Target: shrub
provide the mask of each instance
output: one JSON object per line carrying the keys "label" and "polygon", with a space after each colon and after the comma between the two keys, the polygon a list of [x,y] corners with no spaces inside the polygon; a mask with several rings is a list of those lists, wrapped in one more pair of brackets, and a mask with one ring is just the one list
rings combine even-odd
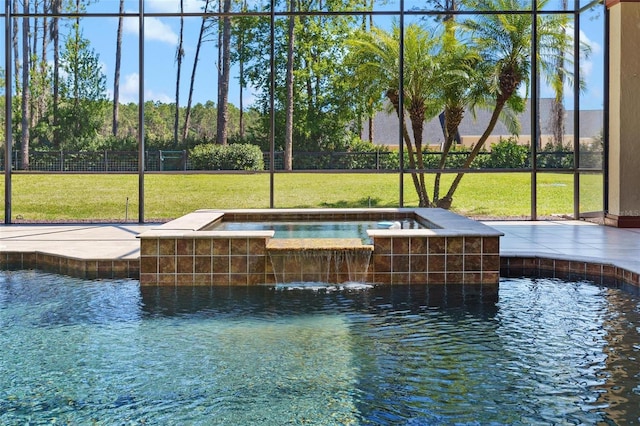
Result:
{"label": "shrub", "polygon": [[585,168],[602,169],[604,160],[602,136],[600,135],[590,142],[580,142],[580,167]]}
{"label": "shrub", "polygon": [[543,149],[538,152],[537,163],[538,168],[572,168],[574,164],[572,145],[568,142],[565,146],[561,143],[555,143],[549,140]]}
{"label": "shrub", "polygon": [[[454,169],[463,168],[464,163],[466,162],[472,149],[464,146],[455,146],[448,152],[444,167],[446,169]],[[439,169],[439,166],[442,155],[442,151],[433,151],[427,150],[423,152],[423,160],[426,169]],[[486,151],[480,151],[477,157],[471,162],[470,168],[477,169],[485,167],[486,159],[487,155]]]}
{"label": "shrub", "polygon": [[240,170],[251,171],[264,170],[264,162],[262,152],[258,146],[247,144],[233,144],[227,145],[207,144],[203,144],[194,147],[189,154],[191,166],[194,170]]}
{"label": "shrub", "polygon": [[492,144],[490,157],[487,163],[487,168],[525,168],[529,166],[529,147],[526,145],[519,145],[515,139],[511,138],[505,140],[501,138],[497,144]]}

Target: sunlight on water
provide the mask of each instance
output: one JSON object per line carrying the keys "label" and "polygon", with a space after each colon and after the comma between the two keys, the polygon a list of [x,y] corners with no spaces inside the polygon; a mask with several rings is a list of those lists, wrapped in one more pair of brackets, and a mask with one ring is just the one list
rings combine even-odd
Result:
{"label": "sunlight on water", "polygon": [[291,283],[287,283],[277,284],[273,287],[277,290],[303,290],[318,291],[331,292],[349,290],[364,290],[373,288],[372,284],[357,282],[349,282],[338,284],[333,284],[318,282],[293,282]]}
{"label": "sunlight on water", "polygon": [[573,283],[540,279],[506,279],[501,281],[499,302],[483,304],[441,295],[425,286],[367,286],[354,283],[338,287],[306,282],[275,287],[173,288],[140,288],[137,281],[86,281],[28,271],[0,273],[0,424],[209,424],[232,425],[261,424],[451,424],[455,423],[536,424],[636,423],[640,414],[640,301],[628,293],[583,282]]}

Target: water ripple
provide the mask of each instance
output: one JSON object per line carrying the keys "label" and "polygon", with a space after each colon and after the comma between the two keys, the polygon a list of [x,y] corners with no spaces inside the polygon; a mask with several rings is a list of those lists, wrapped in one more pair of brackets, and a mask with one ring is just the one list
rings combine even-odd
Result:
{"label": "water ripple", "polygon": [[510,279],[501,281],[499,302],[493,306],[450,302],[443,306],[431,304],[425,287],[337,289],[331,291],[279,290],[273,288],[141,289],[135,281],[85,281],[31,272],[1,273],[0,281],[0,423],[151,424],[409,424],[564,424],[635,423],[640,415],[640,301],[627,293],[582,282],[570,283],[553,280]]}

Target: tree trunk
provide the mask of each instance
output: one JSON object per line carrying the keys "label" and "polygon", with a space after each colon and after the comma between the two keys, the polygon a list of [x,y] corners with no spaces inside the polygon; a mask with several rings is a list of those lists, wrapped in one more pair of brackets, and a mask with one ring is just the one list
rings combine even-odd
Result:
{"label": "tree trunk", "polygon": [[[373,110],[373,100],[370,100],[370,106],[369,110],[370,114],[368,119],[369,137],[369,141],[372,145],[374,142],[374,120],[375,114]],[[374,26],[373,19],[373,15],[369,15],[369,24],[368,28],[370,32]],[[370,10],[373,10],[374,4],[374,0],[370,0],[369,3]],[[364,3],[366,8],[368,2],[365,0]],[[365,19],[363,16],[363,24]]]}
{"label": "tree trunk", "polygon": [[[227,145],[228,136],[228,102],[229,84],[230,62],[231,25],[229,16],[225,15],[223,19],[222,37],[220,75],[218,83],[218,98],[217,121],[217,144]],[[224,0],[224,13],[227,14],[231,11],[231,0]]]}
{"label": "tree trunk", "polygon": [[[38,42],[39,24],[39,20],[35,17],[29,30],[32,40],[30,44],[31,53],[30,60],[30,75],[36,76]],[[38,115],[38,108],[40,93],[38,85],[39,83],[38,79],[32,79],[30,90],[31,94],[29,118],[29,126],[34,128]],[[37,1],[34,5],[34,13],[38,13],[38,4]]]}
{"label": "tree trunk", "polygon": [[[118,132],[119,110],[119,94],[120,74],[121,66],[122,44],[123,20],[123,16],[120,16],[118,22],[116,46],[115,68],[114,79],[114,92],[113,107],[112,130],[112,134],[115,138]],[[119,9],[120,14],[124,14],[124,0],[120,0]]]}
{"label": "tree trunk", "polygon": [[[29,112],[30,96],[29,81],[30,63],[29,59],[30,55],[29,38],[29,18],[25,16],[23,19],[22,32],[22,54],[23,58],[22,69],[22,103],[21,107],[22,117],[21,125],[22,129],[21,140],[21,151],[22,157],[21,166],[22,170],[29,170],[29,145],[30,133]],[[29,0],[24,0],[23,6],[25,15],[29,13]]]}
{"label": "tree trunk", "polygon": [[[439,170],[444,170],[448,154],[452,146],[460,124],[463,118],[464,108],[458,107],[451,108],[449,107],[445,107],[444,115],[445,126],[444,124],[445,140],[438,167]],[[437,204],[439,200],[440,181],[442,173],[438,171],[435,176],[434,182],[433,203]]]}
{"label": "tree trunk", "polygon": [[[487,127],[474,147],[462,167],[464,169],[469,168],[474,159],[476,158],[482,147],[491,134],[499,118],[508,97],[500,97],[496,103]],[[454,194],[461,180],[465,173],[460,171],[456,176],[449,189],[445,197],[439,200],[437,206],[444,208],[450,208]]]}
{"label": "tree trunk", "polygon": [[[193,93],[195,82],[195,77],[196,73],[197,65],[199,61],[199,56],[201,48],[205,30],[206,18],[203,17],[202,20],[197,43],[191,75],[188,99],[185,112],[185,117],[182,138],[183,143],[187,139],[188,131],[190,126],[191,112],[191,108],[193,97]],[[206,0],[204,11],[207,12],[210,0]]]}
{"label": "tree trunk", "polygon": [[409,115],[410,117],[414,138],[416,161],[419,171],[417,173],[421,192],[419,193],[420,207],[428,207],[430,203],[428,195],[426,191],[426,186],[424,176],[424,165],[422,141],[425,116],[425,110],[424,103],[420,101],[415,101],[410,107]]}
{"label": "tree trunk", "polygon": [[[240,89],[239,104],[239,136],[241,140],[244,140],[245,134],[244,113],[243,90],[245,85],[244,80],[244,32],[238,35],[239,68],[239,80],[240,84],[239,91]],[[245,12],[247,11],[247,1],[245,0],[243,2],[242,11]],[[244,28],[241,30],[244,31]]]}
{"label": "tree trunk", "polygon": [[[20,51],[18,47],[18,37],[19,31],[18,22],[18,18],[13,18],[13,23],[12,40],[14,59],[14,78],[13,80],[16,87],[16,93],[20,94],[21,92],[20,82],[21,82],[21,71]],[[13,0],[13,5],[12,10],[17,12],[18,8],[18,0]]]}
{"label": "tree trunk", "polygon": [[177,67],[176,85],[175,98],[175,113],[173,135],[174,145],[178,146],[177,145],[179,140],[178,138],[179,130],[179,112],[180,106],[179,102],[180,86],[182,59],[184,55],[183,46],[184,18],[182,15],[184,11],[184,1],[180,0],[180,12],[181,14],[180,23],[179,42],[176,55]]}
{"label": "tree trunk", "polygon": [[[401,122],[403,138],[407,151],[410,169],[416,169],[415,157],[410,136],[406,127],[406,122]],[[400,118],[400,113],[399,96],[397,90],[387,90],[386,95],[394,107],[396,111],[398,118]],[[424,190],[422,189],[416,172],[412,172],[411,175],[415,190],[419,198],[419,203],[423,205],[423,196]]]}
{"label": "tree trunk", "polygon": [[[445,4],[444,9],[448,12],[453,12],[457,11],[457,7],[456,0],[445,0]],[[447,14],[444,18],[445,23],[446,22],[451,22],[455,19],[455,15],[451,14]]]}
{"label": "tree trunk", "polygon": [[[41,79],[40,84],[41,90],[38,103],[38,117],[39,119],[45,116],[47,107],[47,98],[48,94],[47,85],[47,77],[48,73],[47,66],[47,46],[49,42],[49,22],[47,17],[43,17],[41,48],[40,69]],[[47,14],[46,3],[43,3],[43,12]]]}
{"label": "tree trunk", "polygon": [[[295,36],[295,15],[289,16],[288,39],[287,63],[286,76],[286,106],[285,129],[284,162],[283,166],[285,170],[292,170],[292,157],[293,135],[294,94],[294,58]],[[289,0],[290,4],[290,12],[295,12],[295,0]]]}
{"label": "tree trunk", "polygon": [[[472,162],[477,156],[484,144],[491,134],[506,103],[520,85],[523,77],[512,65],[508,64],[501,70],[498,78],[499,90],[493,112],[487,127],[474,147],[462,167],[464,169],[469,168]],[[437,207],[450,208],[454,194],[465,172],[459,172],[456,176],[450,187],[445,197],[438,201]]]}
{"label": "tree trunk", "polygon": [[[79,56],[80,48],[80,10],[81,0],[76,0],[76,13],[78,14],[75,19],[74,47],[74,55],[75,55],[72,66],[73,68],[73,96],[74,110],[79,111],[80,96],[79,92],[80,86],[80,60]],[[80,134],[80,123],[77,118],[75,121],[75,126],[74,135]]]}
{"label": "tree trunk", "polygon": [[59,76],[60,54],[60,50],[59,46],[60,42],[59,31],[59,19],[57,15],[60,11],[62,0],[52,0],[52,9],[53,13],[52,28],[53,54],[53,83],[52,81],[53,91],[52,107],[53,113],[53,148],[60,148],[59,132],[58,129],[59,115],[58,111],[59,101]]}
{"label": "tree trunk", "polygon": [[[557,56],[556,61],[556,69],[557,77],[561,83],[555,97],[552,107],[551,116],[554,143],[561,148],[564,144],[565,126],[565,109],[563,104],[564,90],[564,75],[563,71],[565,64],[565,51],[561,49],[556,52]],[[568,0],[562,0],[562,6],[563,10],[568,10]],[[576,134],[574,138],[580,136]]]}
{"label": "tree trunk", "polygon": [[239,78],[240,82],[239,89],[239,134],[240,140],[244,140],[245,135],[244,122],[244,108],[243,99],[244,77],[244,65],[243,44],[242,37],[238,37],[238,52],[240,53],[239,62]]}
{"label": "tree trunk", "polygon": [[553,136],[554,142],[558,147],[564,146],[564,140],[565,128],[564,124],[565,114],[565,110],[562,99],[555,99],[552,105],[551,114],[552,125],[553,131]]}

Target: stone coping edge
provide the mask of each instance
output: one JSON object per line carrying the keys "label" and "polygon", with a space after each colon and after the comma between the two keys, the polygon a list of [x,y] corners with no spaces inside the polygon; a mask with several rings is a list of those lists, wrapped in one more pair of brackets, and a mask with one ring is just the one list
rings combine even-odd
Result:
{"label": "stone coping edge", "polygon": [[364,245],[360,239],[356,238],[306,238],[294,239],[270,239],[265,248],[269,251],[283,251],[287,252],[296,251],[326,251],[331,250],[350,251],[354,250],[371,251],[375,250],[373,245]]}
{"label": "stone coping edge", "polygon": [[200,230],[227,215],[250,215],[258,217],[262,215],[311,217],[326,216],[336,221],[336,217],[346,220],[351,217],[355,220],[374,215],[378,216],[386,214],[399,214],[414,215],[421,220],[435,227],[428,229],[385,229],[367,230],[370,237],[389,237],[400,236],[404,237],[437,236],[449,237],[456,236],[473,236],[496,237],[503,236],[503,233],[485,224],[440,208],[330,208],[326,209],[250,209],[218,210],[200,209],[138,235],[138,238],[197,238],[201,235],[206,238],[217,237],[237,238],[254,237],[273,237],[273,231],[204,231]]}

